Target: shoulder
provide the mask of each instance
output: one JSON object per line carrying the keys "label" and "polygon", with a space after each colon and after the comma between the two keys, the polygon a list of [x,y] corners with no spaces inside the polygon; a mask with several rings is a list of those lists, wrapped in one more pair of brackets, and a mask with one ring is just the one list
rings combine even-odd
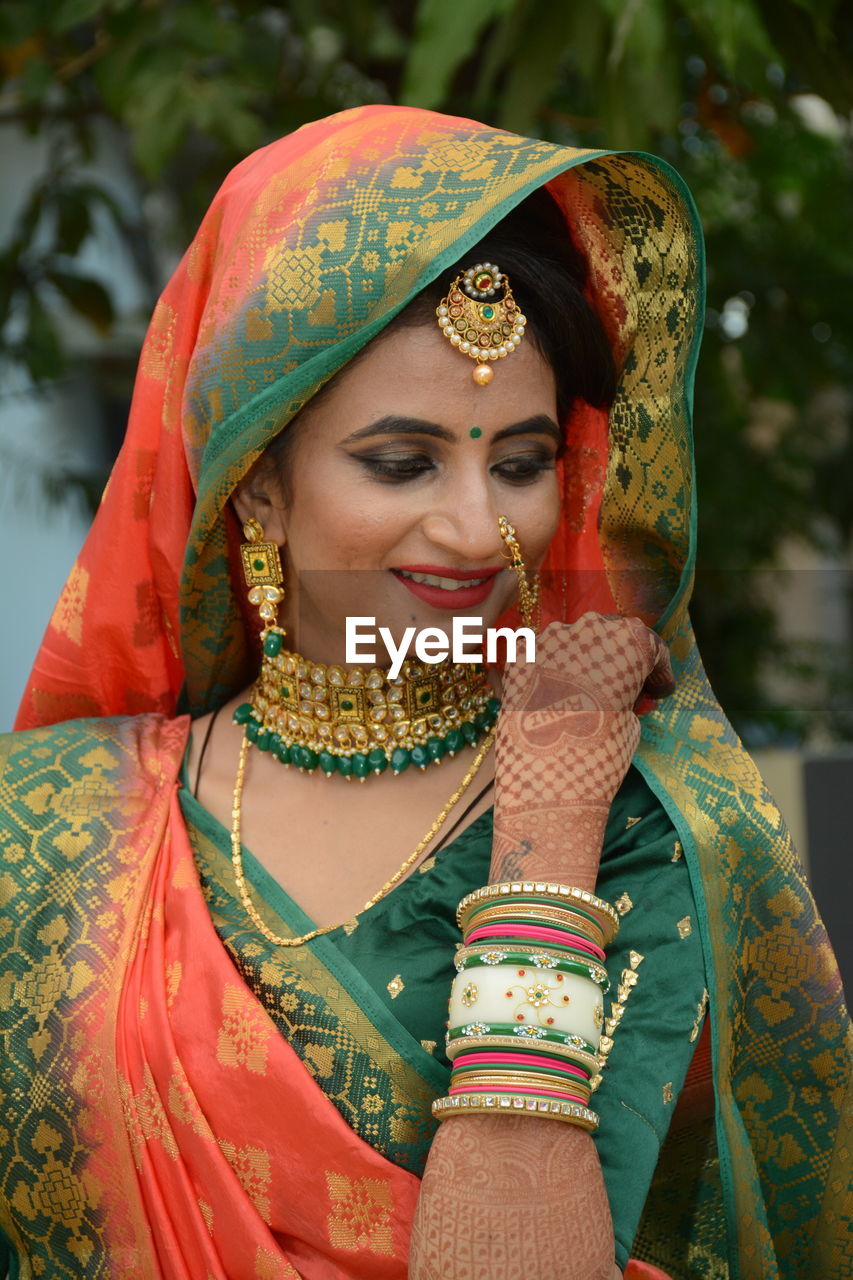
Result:
{"label": "shoulder", "polygon": [[117,822],[152,799],[156,793],[177,779],[190,725],[187,717],[172,719],[155,715],[77,720],[0,736],[0,863],[6,865],[24,850],[32,852],[49,844],[60,848],[70,832],[86,833],[90,841],[98,838],[97,824],[110,815]]}
{"label": "shoulder", "polygon": [[103,768],[133,761],[142,762],[153,752],[165,752],[171,755],[185,748],[190,722],[188,717],[169,718],[159,715],[145,715],[76,719],[34,729],[0,735],[0,777],[5,785],[10,785],[21,770],[26,769],[29,774],[65,764],[72,768],[76,762],[95,764],[94,751]]}

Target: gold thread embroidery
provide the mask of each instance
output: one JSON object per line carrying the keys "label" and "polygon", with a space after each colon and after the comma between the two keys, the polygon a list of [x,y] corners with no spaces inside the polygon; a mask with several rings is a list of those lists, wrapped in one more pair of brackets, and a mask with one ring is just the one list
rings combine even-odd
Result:
{"label": "gold thread embroidery", "polygon": [[438,1041],[422,1039],[420,1042],[423,1049],[429,1054],[433,1054]]}
{"label": "gold thread embroidery", "polygon": [[217,1048],[217,1059],[222,1065],[230,1067],[244,1067],[258,1075],[264,1074],[267,1066],[268,1042],[273,1029],[272,1025],[259,1008],[240,988],[227,984],[223,995],[222,1008],[223,1019],[219,1029]]}
{"label": "gold thread embroidery", "polygon": [[272,1175],[269,1153],[265,1150],[251,1145],[240,1148],[228,1141],[219,1140],[218,1144],[238,1181],[264,1221],[269,1225],[271,1221],[271,1209],[269,1196]]}
{"label": "gold thread embroidery", "polygon": [[327,1222],[330,1243],[336,1248],[351,1250],[364,1249],[376,1254],[389,1255],[393,1254],[393,1241],[390,1220],[393,1204],[390,1186],[381,1178],[350,1178],[343,1174],[327,1171],[326,1178],[331,1207]]}
{"label": "gold thread embroidery", "polygon": [[671,1081],[664,1083],[662,1090],[663,1102],[667,1104],[671,1103],[673,1099],[672,1082]]}
{"label": "gold thread embroidery", "polygon": [[625,830],[628,830],[641,820],[642,815],[635,817],[628,817],[626,824]]}
{"label": "gold thread embroidery", "polygon": [[52,615],[50,626],[78,646],[82,644],[83,618],[89,583],[89,572],[78,564],[72,570]]}
{"label": "gold thread embroidery", "polygon": [[392,1000],[396,998],[405,988],[405,984],[400,974],[398,974],[390,981],[389,981],[386,988]]}
{"label": "gold thread embroidery", "polygon": [[628,893],[624,892],[621,896],[614,901],[614,906],[619,915],[623,916],[629,912],[633,907],[633,903]]}
{"label": "gold thread embroidery", "polygon": [[681,858],[683,851],[682,843],[676,839],[674,846],[674,850],[671,858],[671,862],[675,863]]}
{"label": "gold thread embroidery", "polygon": [[607,1064],[607,1058],[613,1047],[613,1038],[622,1020],[628,998],[639,980],[637,970],[645,958],[641,953],[631,950],[628,955],[629,967],[621,971],[621,980],[617,987],[617,999],[611,1003],[611,1016],[604,1019],[604,1035],[601,1036],[597,1055],[598,1067],[597,1073],[591,1077],[590,1083],[591,1091],[595,1093],[602,1081],[602,1074]]}
{"label": "gold thread embroidery", "polygon": [[682,940],[688,938],[692,933],[692,924],[690,916],[688,915],[677,922],[676,926],[679,936]]}
{"label": "gold thread embroidery", "polygon": [[698,1037],[708,1002],[709,996],[708,990],[704,988],[702,998],[698,1003],[696,1016],[688,1038],[690,1042],[695,1042]]}

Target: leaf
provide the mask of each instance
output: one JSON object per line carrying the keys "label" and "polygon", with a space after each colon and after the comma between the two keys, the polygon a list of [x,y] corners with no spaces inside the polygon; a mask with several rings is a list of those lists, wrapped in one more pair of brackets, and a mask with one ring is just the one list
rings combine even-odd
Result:
{"label": "leaf", "polygon": [[29,299],[29,312],[26,333],[17,354],[25,363],[34,381],[39,382],[55,379],[64,371],[65,364],[55,327],[47,311],[36,294],[31,292]]}
{"label": "leaf", "polygon": [[543,104],[553,91],[559,67],[567,55],[565,39],[555,38],[555,31],[565,11],[564,0],[537,0],[521,30],[509,57],[509,73],[504,91],[500,95],[499,123],[505,128],[524,134],[535,130],[537,116]]}
{"label": "leaf", "polygon": [[516,0],[425,0],[419,0],[414,40],[404,71],[400,102],[433,109],[443,102],[454,73],[475,48],[482,32],[488,24],[512,10]]}
{"label": "leaf", "polygon": [[91,278],[79,276],[54,268],[48,273],[47,278],[63,296],[72,308],[86,319],[101,333],[106,333],[113,323],[114,311],[111,297],[102,284]]}
{"label": "leaf", "polygon": [[49,22],[50,29],[58,33],[62,32],[86,22],[95,16],[99,11],[105,7],[104,0],[60,0],[60,3],[55,6]]}
{"label": "leaf", "polygon": [[56,193],[54,200],[57,218],[56,234],[58,251],[69,256],[74,256],[91,231],[91,218],[89,209],[85,199],[81,198],[79,191],[72,189],[60,190]]}

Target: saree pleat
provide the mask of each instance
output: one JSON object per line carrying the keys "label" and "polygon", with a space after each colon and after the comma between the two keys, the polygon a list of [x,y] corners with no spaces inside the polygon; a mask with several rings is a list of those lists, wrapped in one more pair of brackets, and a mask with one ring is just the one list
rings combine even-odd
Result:
{"label": "saree pleat", "polygon": [[[10,903],[25,925],[4,958],[19,967],[16,982],[4,967],[4,1023],[13,1025],[3,1058],[35,1082],[30,1096],[16,1098],[15,1134],[2,1175],[3,1224],[10,1239],[22,1240],[22,1266],[59,1278],[86,1274],[95,1277],[216,1277],[220,1280],[335,1280],[341,1276],[399,1280],[406,1275],[408,1236],[419,1181],[355,1135],[244,983],[216,935],[200,886],[176,791],[188,722],[138,721],[80,723],[17,739],[2,784],[16,795],[17,835],[32,831],[40,884],[16,884]],[[22,781],[40,759],[54,780],[51,811],[64,815],[72,841],[86,862],[71,879],[62,864],[71,847],[55,830],[28,827],[43,806],[43,788],[35,781],[25,808]],[[109,828],[122,842],[122,871],[110,879],[101,860],[115,858],[115,840],[93,845],[83,825]],[[54,1152],[74,1151],[60,1199]],[[137,765],[105,789],[103,779],[137,753]],[[82,961],[77,943],[99,927],[98,946]],[[21,1159],[32,1124],[41,1161]],[[44,1045],[29,1029],[40,1021],[59,1034]],[[147,792],[138,785],[144,761],[158,763]],[[90,882],[109,886],[100,904],[85,895]],[[62,765],[71,755],[88,765],[71,776]],[[39,942],[53,944],[47,965],[39,960]],[[67,908],[74,927],[58,928]],[[137,827],[124,827],[126,813],[134,813]]]}

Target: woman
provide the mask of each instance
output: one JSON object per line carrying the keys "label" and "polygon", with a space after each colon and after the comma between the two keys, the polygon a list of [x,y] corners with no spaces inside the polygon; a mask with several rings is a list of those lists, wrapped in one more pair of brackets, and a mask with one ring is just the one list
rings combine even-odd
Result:
{"label": "woman", "polygon": [[[706,684],[687,615],[694,549],[689,403],[702,293],[701,248],[689,198],[668,168],[648,158],[571,151],[425,112],[376,106],[318,122],[250,158],[230,175],[157,309],[143,353],[127,441],[91,536],[56,610],[21,711],[22,736],[5,741],[4,1079],[11,1105],[0,1195],[4,1229],[22,1274],[138,1276],[403,1276],[412,1236],[412,1275],[601,1274],[633,1252],[675,1275],[842,1275],[840,1155],[829,1155],[846,1070],[838,977],[779,817]],[[529,567],[543,567],[543,670],[575,680],[583,641],[612,656],[629,632],[644,660],[632,693],[595,721],[627,768],[635,700],[650,672],[666,691],[665,666],[636,617],[655,627],[671,651],[677,691],[644,717],[642,740],[625,779],[591,767],[589,789],[568,792],[572,855],[599,889],[623,914],[608,967],[628,994],[597,1100],[600,1137],[526,1118],[456,1117],[436,1131],[429,1104],[448,1088],[442,1036],[460,896],[491,878],[490,755],[461,750],[424,774],[410,767],[354,787],[282,766],[268,751],[251,751],[234,785],[243,728],[230,722],[258,668],[258,620],[237,567],[254,535],[284,548],[286,637],[311,664],[339,664],[344,615],[389,615],[391,630],[447,615],[454,570],[489,623],[512,602],[496,518],[510,518]],[[589,343],[531,331],[482,387],[435,323],[435,309],[503,218],[540,187],[539,221],[566,227],[563,249],[542,259],[575,279],[572,325]],[[513,787],[528,761],[507,729],[495,796],[497,875],[525,874],[524,815],[542,832],[536,786]],[[708,1008],[712,1022],[716,1125],[697,1107],[658,1154]],[[585,743],[558,717],[544,782],[554,813]],[[442,851],[430,825],[465,782],[473,807]],[[531,672],[507,666],[502,723],[511,726]],[[536,1218],[536,1187],[587,1211]],[[543,1174],[523,1185],[517,1154]],[[596,1237],[586,1273],[580,1263],[584,1237]]]}

